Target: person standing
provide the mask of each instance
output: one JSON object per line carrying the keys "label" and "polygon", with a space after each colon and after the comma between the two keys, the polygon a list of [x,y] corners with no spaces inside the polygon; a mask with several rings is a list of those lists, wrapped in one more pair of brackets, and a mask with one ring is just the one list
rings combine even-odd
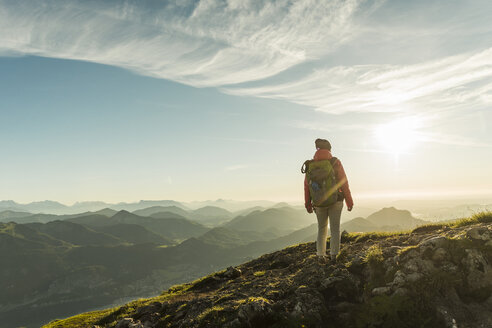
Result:
{"label": "person standing", "polygon": [[318,235],[316,244],[317,248],[317,255],[322,258],[326,258],[326,249],[327,225],[329,219],[331,236],[330,243],[330,256],[331,262],[335,262],[338,253],[340,248],[340,222],[344,198],[348,211],[351,211],[354,205],[345,171],[340,160],[332,156],[331,149],[331,145],[328,140],[319,138],[315,140],[316,151],[312,160],[306,161],[301,172],[306,173],[304,184],[305,206],[308,213],[316,213],[318,224]]}

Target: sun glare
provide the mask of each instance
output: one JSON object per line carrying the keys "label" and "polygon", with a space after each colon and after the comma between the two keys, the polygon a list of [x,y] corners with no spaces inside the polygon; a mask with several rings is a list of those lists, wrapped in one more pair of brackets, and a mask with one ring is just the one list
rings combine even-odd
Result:
{"label": "sun glare", "polygon": [[378,126],[375,131],[376,136],[379,142],[384,149],[384,150],[394,154],[399,154],[407,152],[414,146],[417,140],[417,129],[419,125],[417,120],[413,118],[403,118]]}

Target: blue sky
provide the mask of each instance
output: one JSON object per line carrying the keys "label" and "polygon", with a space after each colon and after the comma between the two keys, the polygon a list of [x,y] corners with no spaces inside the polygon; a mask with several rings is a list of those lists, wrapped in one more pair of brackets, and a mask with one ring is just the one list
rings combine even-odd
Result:
{"label": "blue sky", "polygon": [[302,201],[302,177],[299,166],[314,153],[313,139],[321,136],[332,141],[334,153],[344,163],[356,200],[374,196],[415,197],[492,195],[492,136],[489,131],[492,120],[492,4],[488,1],[193,1],[0,1],[0,146],[3,154],[0,164],[0,199],[12,199],[22,202],[51,199],[69,203],[82,200],[127,201],[150,199],[202,200],[215,198]]}

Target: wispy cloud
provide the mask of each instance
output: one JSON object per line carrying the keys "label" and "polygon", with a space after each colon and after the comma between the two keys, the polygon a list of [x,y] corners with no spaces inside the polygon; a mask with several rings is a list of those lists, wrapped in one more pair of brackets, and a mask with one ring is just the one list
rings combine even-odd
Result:
{"label": "wispy cloud", "polygon": [[269,77],[296,65],[331,52],[348,39],[353,32],[352,18],[362,0],[339,0],[325,1],[303,0],[292,1],[192,0],[162,1],[107,1],[66,0],[12,1],[0,1],[0,53],[7,54],[18,53],[90,61],[123,67],[145,75],[172,80],[195,86],[217,86],[251,81]]}
{"label": "wispy cloud", "polygon": [[[443,25],[416,28],[412,25],[390,21],[379,23],[380,16],[367,18],[381,8],[382,0],[336,0],[326,1],[304,0],[253,1],[227,0],[126,1],[46,0],[33,1],[21,0],[1,0],[0,5],[0,54],[9,55],[15,53],[91,61],[130,69],[140,74],[172,80],[194,86],[214,86],[229,94],[279,99],[307,106],[329,113],[366,112],[423,112],[484,107],[492,104],[492,48],[478,50],[474,49],[459,55],[430,57],[434,59],[412,64],[339,64],[344,61],[330,59],[330,55],[348,45],[359,44],[375,47],[380,44],[379,38],[388,40],[390,46],[400,38],[413,40],[412,35],[424,38],[430,32],[442,37],[454,23],[450,20]],[[454,34],[465,33],[467,38],[490,32],[490,27],[474,28],[471,20],[478,18],[475,8],[465,21],[458,20],[460,29],[451,29]],[[304,64],[306,69],[278,80],[277,75]],[[432,10],[439,11],[442,6],[435,6]],[[312,125],[305,128],[316,129],[320,128]]]}
{"label": "wispy cloud", "polygon": [[218,141],[223,141],[237,143],[250,143],[257,144],[276,145],[290,146],[294,144],[293,143],[288,141],[283,141],[264,139],[243,138],[225,137],[213,137],[205,136],[202,138],[210,139]]}
{"label": "wispy cloud", "polygon": [[323,132],[344,131],[351,131],[355,130],[360,131],[372,131],[376,125],[372,124],[350,124],[352,123],[337,124],[324,122],[312,121],[300,121],[296,122],[291,122],[286,125],[297,128]]}
{"label": "wispy cloud", "polygon": [[242,164],[236,164],[238,165],[233,165],[225,167],[225,171],[235,171],[248,168],[249,166],[250,165]]}
{"label": "wispy cloud", "polygon": [[342,66],[321,70],[317,70],[297,81],[251,88],[239,88],[229,87],[224,91],[236,95],[247,95],[286,100],[315,108],[319,110],[331,113],[358,112],[394,112],[401,111],[407,104],[415,111],[427,111],[432,108],[436,109],[453,104],[457,106],[462,103],[489,103],[492,96],[492,47],[477,53],[469,53],[413,65],[368,65]]}
{"label": "wispy cloud", "polygon": [[451,145],[472,147],[483,148],[492,148],[492,144],[485,142],[479,141],[475,139],[463,136],[449,134],[428,132],[426,133],[419,133],[419,141],[424,142],[441,144],[446,145]]}

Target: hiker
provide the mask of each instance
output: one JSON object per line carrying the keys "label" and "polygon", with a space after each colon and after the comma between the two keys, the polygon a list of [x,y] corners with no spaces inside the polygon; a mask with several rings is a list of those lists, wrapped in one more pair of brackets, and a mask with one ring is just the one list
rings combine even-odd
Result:
{"label": "hiker", "polygon": [[326,259],[326,242],[328,217],[330,222],[330,230],[331,234],[330,245],[330,259],[333,264],[340,249],[340,219],[343,206],[344,198],[349,212],[353,207],[353,202],[347,178],[343,167],[340,161],[331,155],[331,145],[329,141],[325,139],[316,139],[315,143],[316,149],[313,160],[309,160],[305,162],[300,172],[306,173],[304,184],[305,200],[305,206],[308,213],[315,212],[318,220],[317,254],[321,259]]}

